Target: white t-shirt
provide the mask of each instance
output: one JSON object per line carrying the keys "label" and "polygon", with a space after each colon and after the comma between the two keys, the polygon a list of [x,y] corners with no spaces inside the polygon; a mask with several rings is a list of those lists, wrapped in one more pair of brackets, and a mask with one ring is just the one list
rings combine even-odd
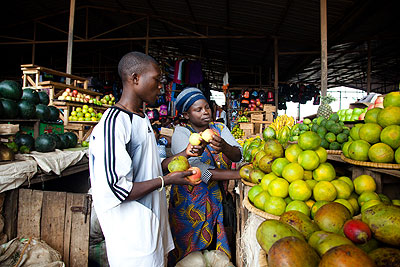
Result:
{"label": "white t-shirt", "polygon": [[160,159],[155,138],[149,119],[123,110],[116,107],[107,110],[93,131],[90,142],[89,153],[89,160],[90,176],[93,195],[93,203],[106,240],[108,257],[111,266],[164,266],[164,256],[174,247],[169,226],[165,191],[156,190],[136,201],[124,201],[133,187],[133,182],[141,182],[153,179],[162,174]]}

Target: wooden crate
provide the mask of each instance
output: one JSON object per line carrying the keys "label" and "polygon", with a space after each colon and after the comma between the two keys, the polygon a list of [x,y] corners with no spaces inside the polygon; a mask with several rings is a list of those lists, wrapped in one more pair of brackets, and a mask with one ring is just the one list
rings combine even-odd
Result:
{"label": "wooden crate", "polygon": [[265,112],[269,113],[276,112],[276,106],[272,105],[270,105],[264,104],[263,109]]}
{"label": "wooden crate", "polygon": [[55,192],[26,189],[19,189],[18,206],[17,231],[17,236],[22,237],[35,237],[43,240],[62,255],[66,266],[88,266],[89,239],[91,204],[91,196],[86,194],[82,194],[62,192]]}
{"label": "wooden crate", "polygon": [[264,114],[262,113],[260,114],[251,114],[251,122],[256,122],[265,120],[264,119]]}

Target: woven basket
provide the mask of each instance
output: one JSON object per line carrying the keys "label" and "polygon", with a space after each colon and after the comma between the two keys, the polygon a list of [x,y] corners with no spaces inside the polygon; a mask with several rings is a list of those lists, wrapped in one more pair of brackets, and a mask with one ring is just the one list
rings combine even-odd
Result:
{"label": "woven basket", "polygon": [[327,151],[327,155],[328,154],[340,155],[342,152],[342,150],[325,150]]}
{"label": "woven basket", "polygon": [[350,159],[344,156],[343,152],[341,155],[341,159],[346,162],[355,165],[369,167],[375,168],[394,169],[400,169],[400,164],[379,163],[370,162],[353,160],[354,159]]}
{"label": "woven basket", "polygon": [[244,184],[247,186],[248,186],[252,187],[256,185],[256,184],[253,183],[246,180],[242,178],[241,180],[243,183]]}
{"label": "woven basket", "polygon": [[281,217],[271,214],[270,214],[259,209],[254,206],[248,199],[247,193],[243,199],[243,203],[246,208],[251,212],[261,217],[266,219],[270,219],[279,220],[280,218]]}
{"label": "woven basket", "polygon": [[265,251],[261,248],[259,254],[259,267],[268,267],[268,257]]}

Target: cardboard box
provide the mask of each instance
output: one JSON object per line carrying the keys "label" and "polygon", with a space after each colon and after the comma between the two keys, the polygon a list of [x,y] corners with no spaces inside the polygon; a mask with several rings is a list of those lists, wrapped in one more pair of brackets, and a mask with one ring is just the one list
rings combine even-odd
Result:
{"label": "cardboard box", "polygon": [[160,134],[161,135],[172,137],[174,130],[174,129],[169,128],[161,127]]}
{"label": "cardboard box", "polygon": [[262,114],[251,114],[251,122],[254,122],[263,121],[264,115]]}
{"label": "cardboard box", "polygon": [[[39,126],[39,135],[40,135],[44,133],[51,133],[60,134],[64,133],[64,124],[62,123],[59,124],[55,123],[43,123],[41,122]],[[24,125],[20,125],[20,131],[24,133],[29,134],[33,136],[34,130],[33,126]]]}
{"label": "cardboard box", "polygon": [[269,113],[276,112],[276,109],[274,105],[270,105],[264,104],[263,109],[267,114]]}

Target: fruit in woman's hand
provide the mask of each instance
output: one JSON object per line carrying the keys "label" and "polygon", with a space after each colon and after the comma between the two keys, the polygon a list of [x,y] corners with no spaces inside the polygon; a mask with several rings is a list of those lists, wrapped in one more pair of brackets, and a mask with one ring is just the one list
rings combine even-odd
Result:
{"label": "fruit in woman's hand", "polygon": [[170,172],[181,171],[186,171],[190,166],[188,161],[186,157],[180,156],[177,157],[175,156],[168,165],[168,169]]}
{"label": "fruit in woman's hand", "polygon": [[197,146],[201,144],[201,139],[202,139],[200,134],[196,133],[192,133],[189,138],[189,143],[194,146]]}
{"label": "fruit in woman's hand", "polygon": [[197,183],[200,179],[201,181],[201,170],[197,167],[191,167],[187,170],[190,171],[195,171],[196,173],[192,175],[187,177],[192,183]]}
{"label": "fruit in woman's hand", "polygon": [[213,130],[209,129],[205,129],[207,130],[203,131],[201,135],[202,139],[204,139],[207,143],[211,141],[213,137],[216,133]]}
{"label": "fruit in woman's hand", "polygon": [[371,239],[371,231],[368,225],[365,223],[359,220],[358,220],[353,219],[346,222],[343,227],[343,231],[347,238],[348,238],[355,243],[360,244],[361,244],[365,243]]}

